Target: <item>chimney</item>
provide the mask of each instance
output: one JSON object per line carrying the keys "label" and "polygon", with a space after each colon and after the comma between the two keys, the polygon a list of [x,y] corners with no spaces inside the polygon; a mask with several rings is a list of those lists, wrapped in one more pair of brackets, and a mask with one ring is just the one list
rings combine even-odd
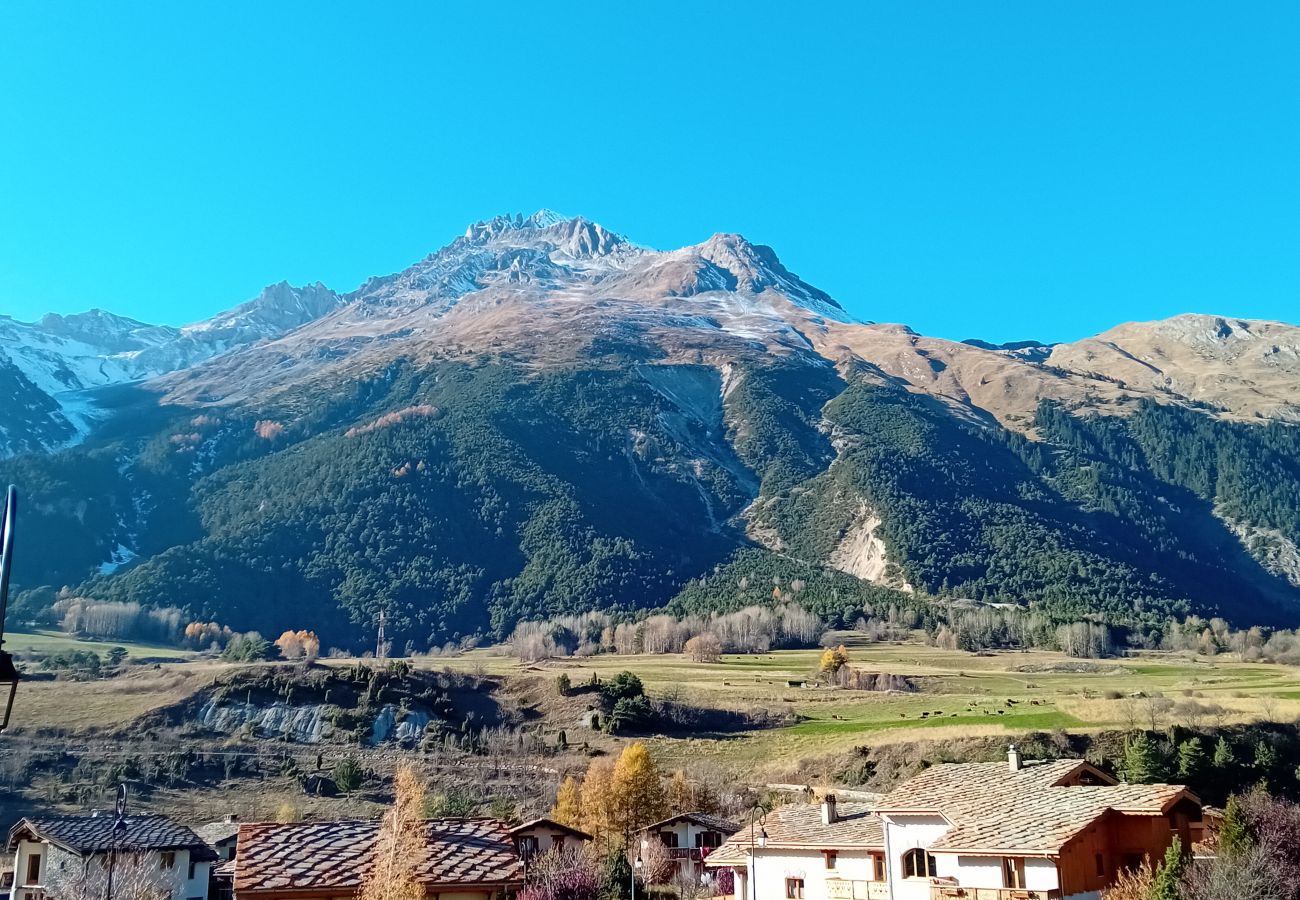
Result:
{"label": "chimney", "polygon": [[835,795],[827,793],[824,797],[821,806],[821,819],[823,825],[829,825],[837,821],[837,810],[836,806],[837,802]]}
{"label": "chimney", "polygon": [[1022,769],[1023,763],[1021,753],[1013,742],[1008,749],[1008,768],[1010,773],[1015,773]]}
{"label": "chimney", "polygon": [[222,822],[226,824],[233,824],[239,822],[240,816],[235,813],[228,813],[223,816]]}

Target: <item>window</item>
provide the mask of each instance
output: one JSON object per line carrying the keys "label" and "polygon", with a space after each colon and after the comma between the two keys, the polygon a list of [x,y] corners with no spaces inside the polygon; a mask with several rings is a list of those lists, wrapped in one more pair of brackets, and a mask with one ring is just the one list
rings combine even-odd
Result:
{"label": "window", "polygon": [[660,833],[660,840],[666,848],[672,849],[678,847],[678,834],[673,831],[664,831]]}
{"label": "window", "polygon": [[552,837],[552,849],[557,852],[562,852],[564,848],[566,838],[562,835],[557,835]]}
{"label": "window", "polygon": [[1123,857],[1122,867],[1126,870],[1135,871],[1140,868],[1144,860],[1144,854],[1140,853],[1126,853]]}
{"label": "window", "polygon": [[34,885],[40,883],[41,860],[41,854],[33,854],[28,857],[26,884]]}
{"label": "window", "polygon": [[193,880],[196,876],[196,862],[191,858],[188,864],[188,874],[187,876],[188,880]]}
{"label": "window", "polygon": [[823,851],[825,862],[825,868],[828,870],[835,870],[837,865],[837,852],[832,850]]}
{"label": "window", "polygon": [[164,851],[160,853],[160,868],[167,870],[174,869],[176,864],[176,855],[174,851]]}
{"label": "window", "polygon": [[936,864],[933,856],[927,853],[921,848],[915,848],[906,852],[903,857],[904,878],[924,878],[933,877],[936,873]]}
{"label": "window", "polygon": [[722,844],[722,837],[720,833],[716,831],[704,831],[696,834],[695,841],[696,847],[707,848],[711,849],[716,848]]}
{"label": "window", "polygon": [[518,844],[518,851],[521,856],[527,859],[532,857],[538,853],[539,847],[537,836],[524,835],[519,837]]}
{"label": "window", "polygon": [[1008,857],[1002,859],[1003,877],[1003,887],[1013,889],[1025,889],[1025,859]]}
{"label": "window", "polygon": [[803,900],[804,896],[804,880],[801,878],[788,878],[785,880],[786,888],[786,896],[787,900]]}
{"label": "window", "polygon": [[1096,873],[1098,877],[1104,878],[1106,874],[1105,864],[1103,854],[1097,853],[1095,856]]}
{"label": "window", "polygon": [[872,854],[872,881],[881,882],[885,880],[885,857],[881,854]]}

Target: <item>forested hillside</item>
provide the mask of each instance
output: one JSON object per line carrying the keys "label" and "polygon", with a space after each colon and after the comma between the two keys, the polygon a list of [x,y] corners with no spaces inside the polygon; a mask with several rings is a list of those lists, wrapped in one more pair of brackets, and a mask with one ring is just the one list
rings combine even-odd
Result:
{"label": "forested hillside", "polygon": [[[866,607],[921,606],[926,595],[1031,605],[1063,620],[1095,615],[1109,622],[1150,626],[1187,613],[1220,614],[1240,623],[1294,621],[1297,590],[1250,558],[1213,510],[1296,535],[1297,429],[1216,422],[1199,412],[1145,402],[1129,417],[1080,417],[1048,402],[1039,409],[1037,442],[935,400],[865,376],[844,380],[829,367],[788,361],[733,371],[725,399],[719,373],[702,366],[640,366],[532,373],[507,364],[396,365],[368,379],[321,387],[258,410],[174,411],[149,422],[154,434],[109,434],[103,442],[58,454],[22,456],[0,464],[0,477],[22,483],[27,500],[18,576],[27,589],[19,609],[35,611],[65,584],[77,595],[181,608],[194,619],[267,632],[309,626],[339,645],[385,610],[393,635],[422,647],[473,634],[503,635],[518,621],[598,608],[629,611],[665,605],[696,612],[767,602],[797,580],[801,605],[849,626]],[[827,565],[865,504],[878,515],[893,585],[916,589],[912,595],[863,581]],[[120,567],[97,568],[106,555],[125,548]],[[777,536],[758,548],[744,531],[749,528]]]}

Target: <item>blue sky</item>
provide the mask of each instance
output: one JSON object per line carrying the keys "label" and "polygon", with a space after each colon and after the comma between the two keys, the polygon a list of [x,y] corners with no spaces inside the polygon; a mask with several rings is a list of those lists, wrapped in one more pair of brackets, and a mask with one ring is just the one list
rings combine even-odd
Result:
{"label": "blue sky", "polygon": [[951,338],[1070,340],[1126,320],[1200,311],[1300,322],[1300,4],[922,2],[821,4],[307,3],[69,3],[8,0],[0,6],[0,312],[22,318],[99,306],[146,320],[179,323],[204,317],[253,295],[267,282],[321,280],[340,291],[406,266],[486,216],[545,207],[587,216],[650,246],[677,247],[729,230],[774,247],[789,267],[839,299],[853,314]]}

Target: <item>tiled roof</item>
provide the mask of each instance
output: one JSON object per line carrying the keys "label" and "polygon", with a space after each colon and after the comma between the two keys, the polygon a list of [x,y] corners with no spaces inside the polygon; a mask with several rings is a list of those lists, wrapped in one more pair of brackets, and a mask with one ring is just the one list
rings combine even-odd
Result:
{"label": "tiled roof", "polygon": [[121,850],[189,850],[194,861],[217,860],[216,854],[194,831],[161,815],[125,816],[126,830],[115,836],[114,829],[116,819],[113,815],[91,816],[34,817],[21,819],[10,832],[9,847],[15,850],[18,832],[27,830],[37,837],[82,855],[108,851],[115,846]]}
{"label": "tiled roof", "polygon": [[954,824],[930,845],[932,850],[963,851],[1010,851],[1026,853],[1054,853],[1086,827],[1110,811],[1139,815],[1160,815],[1181,796],[1191,796],[1182,786],[1161,784],[1077,784],[1076,773],[1098,781],[1110,779],[1081,760],[1061,760],[1009,772],[1006,763],[948,764],[935,766],[913,777],[882,799],[875,808],[884,813],[938,813]]}
{"label": "tiled roof", "polygon": [[645,827],[644,831],[653,831],[683,820],[695,823],[709,829],[715,830],[728,835],[734,834],[741,828],[740,824],[716,815],[703,812],[686,812]]}
{"label": "tiled roof", "polygon": [[[380,823],[375,820],[284,824],[265,823],[245,824],[240,827],[234,884],[235,893],[316,890],[356,890],[369,870]],[[418,879],[427,886],[519,883],[522,879],[521,865],[507,825],[495,819],[445,819],[427,821],[427,854],[417,864]]]}
{"label": "tiled roof", "polygon": [[[828,825],[822,824],[822,804],[793,803],[777,807],[767,814],[761,828],[768,836],[765,850],[798,848],[878,850],[884,847],[882,820],[872,813],[870,804],[851,801],[839,801],[836,821]],[[741,865],[748,859],[751,843],[749,826],[744,826],[720,847],[708,855],[705,863],[710,866]]]}

